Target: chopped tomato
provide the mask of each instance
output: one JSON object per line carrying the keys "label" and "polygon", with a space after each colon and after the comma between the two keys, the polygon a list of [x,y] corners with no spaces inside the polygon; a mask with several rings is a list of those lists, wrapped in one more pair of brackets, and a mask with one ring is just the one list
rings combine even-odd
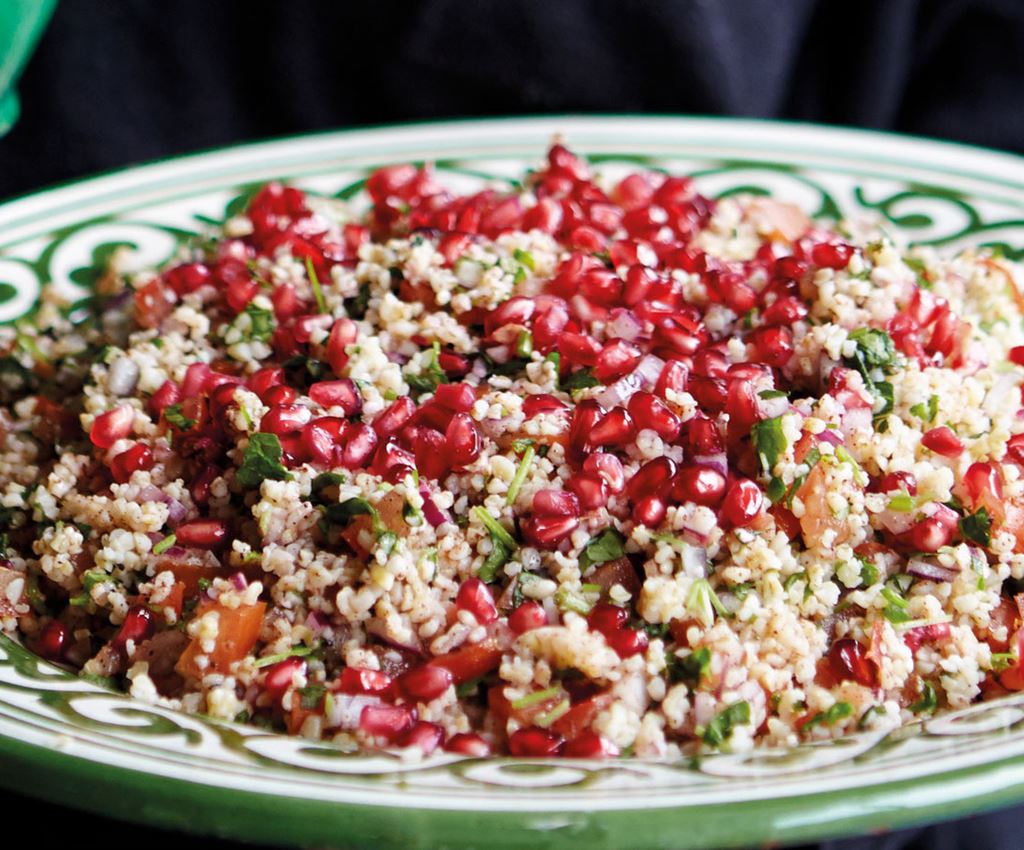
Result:
{"label": "chopped tomato", "polygon": [[814,466],[808,474],[807,478],[796,494],[804,506],[804,514],[799,520],[805,541],[809,546],[820,540],[825,533],[830,531],[834,532],[833,547],[839,545],[847,540],[850,534],[850,527],[845,518],[835,516],[828,503],[829,486],[827,480],[827,466],[820,462]]}
{"label": "chopped tomato", "polygon": [[551,729],[567,739],[572,740],[588,730],[596,716],[611,705],[614,699],[611,693],[601,693],[572,706],[568,712],[553,723]]}
{"label": "chopped tomato", "polygon": [[433,659],[430,663],[446,668],[452,673],[455,684],[459,684],[483,676],[500,666],[502,652],[491,644],[485,642],[480,644],[461,647],[446,654]]}
{"label": "chopped tomato", "polygon": [[[391,491],[374,505],[379,517],[380,523],[388,530],[400,537],[406,537],[411,530],[404,517],[405,499],[399,492]],[[359,558],[367,558],[371,554],[362,541],[368,536],[371,540],[374,535],[374,523],[371,517],[364,514],[353,518],[341,534],[342,538]]]}
{"label": "chopped tomato", "polygon": [[184,559],[163,556],[157,559],[154,569],[157,575],[163,571],[169,571],[173,573],[177,582],[183,586],[183,598],[192,598],[199,594],[199,580],[211,581],[215,578],[223,575],[224,571],[218,567],[207,566],[194,559]]}
{"label": "chopped tomato", "polygon": [[[985,638],[992,651],[998,653],[1004,653],[1009,650],[1010,640],[1020,621],[1019,613],[1015,602],[1007,597],[1002,597],[998,605],[990,613],[990,632]],[[999,641],[991,635],[991,629],[1005,627],[1007,637]]]}
{"label": "chopped tomato", "polygon": [[156,606],[162,611],[167,608],[171,608],[175,613],[176,617],[180,617],[183,609],[185,590],[185,586],[184,582],[176,581],[164,599]]}
{"label": "chopped tomato", "polygon": [[180,658],[175,669],[183,677],[199,678],[209,672],[228,673],[232,664],[244,658],[251,651],[257,640],[261,629],[266,606],[264,602],[232,609],[215,602],[199,606],[197,618],[214,609],[219,615],[218,632],[214,649],[208,656],[209,663],[202,671],[195,663],[196,656],[205,655],[197,638],[193,639]]}
{"label": "chopped tomato", "polygon": [[1020,628],[1013,636],[1012,645],[1016,647],[1016,663],[999,674],[999,683],[1005,688],[1011,691],[1024,691],[1024,664],[1022,660],[1024,656],[1024,628]]}

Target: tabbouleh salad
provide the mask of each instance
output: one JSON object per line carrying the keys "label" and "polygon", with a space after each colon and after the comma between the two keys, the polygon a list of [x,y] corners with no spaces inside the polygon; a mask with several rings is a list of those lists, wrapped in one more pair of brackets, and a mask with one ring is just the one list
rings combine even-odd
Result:
{"label": "tabbouleh salad", "polygon": [[252,194],[244,208],[160,270],[126,276],[114,265],[99,278],[91,317],[78,323],[50,291],[31,323],[0,329],[0,626],[46,658],[163,706],[334,741],[347,750],[530,756],[671,758],[828,738],[867,728],[887,728],[1024,687],[1024,417],[1024,329],[1018,267],[992,251],[907,250],[875,222],[816,223],[796,207],[764,196],[702,197],[689,178],[642,170],[611,180],[557,143],[518,188],[453,194],[427,166],[391,165],[367,177],[368,211],[275,182]]}

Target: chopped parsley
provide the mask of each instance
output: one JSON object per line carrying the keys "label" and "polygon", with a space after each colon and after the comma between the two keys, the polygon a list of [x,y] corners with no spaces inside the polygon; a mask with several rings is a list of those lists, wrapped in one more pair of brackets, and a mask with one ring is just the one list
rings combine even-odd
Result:
{"label": "chopped parsley", "polygon": [[759,457],[765,475],[771,475],[774,468],[780,456],[785,453],[788,443],[782,428],[782,416],[761,420],[755,423],[751,428],[751,435],[753,446]]}
{"label": "chopped parsley", "polygon": [[703,730],[697,731],[706,745],[718,747],[731,736],[733,729],[737,726],[749,723],[751,714],[749,704],[745,701],[740,701],[730,705],[712,719]]}
{"label": "chopped parsley", "polygon": [[152,548],[152,553],[155,555],[160,555],[176,543],[176,535],[172,533],[159,540]]}
{"label": "chopped parsley", "polygon": [[311,655],[316,651],[316,647],[312,647],[304,645],[298,645],[287,651],[260,658],[255,661],[254,667],[261,668],[272,665],[292,657],[305,657]]}
{"label": "chopped parsley", "polygon": [[536,267],[535,260],[531,252],[516,248],[513,253],[513,257],[517,263],[519,263],[527,268],[531,271],[535,271]]}
{"label": "chopped parsley", "polygon": [[265,342],[269,341],[273,335],[276,323],[273,311],[257,306],[254,302],[250,302],[246,307],[242,315],[248,316],[250,325],[248,331],[245,336],[247,340],[255,340]]}
{"label": "chopped parsley", "polygon": [[492,546],[491,552],[487,555],[477,575],[481,581],[490,582],[495,580],[499,571],[511,558],[517,547],[516,541],[502,525],[482,506],[478,506],[473,509],[474,514],[488,530]]}
{"label": "chopped parsley", "polygon": [[303,710],[312,711],[318,710],[323,702],[327,692],[325,686],[313,684],[300,688],[296,691],[300,699],[300,705]]}
{"label": "chopped parsley", "polygon": [[532,445],[526,447],[512,481],[509,486],[506,499],[507,505],[513,505],[526,478],[529,473],[535,457],[535,451]]}
{"label": "chopped parsley", "polygon": [[935,711],[938,705],[937,694],[934,687],[929,682],[922,680],[920,690],[918,701],[910,705],[909,709],[916,714],[925,713],[931,713]]}
{"label": "chopped parsley", "polygon": [[976,513],[967,515],[961,518],[958,523],[961,534],[965,539],[975,542],[985,548],[989,547],[991,543],[991,534],[992,520],[986,508],[982,507]]}
{"label": "chopped parsley", "polygon": [[911,618],[908,609],[909,604],[896,588],[890,584],[886,584],[881,590],[881,594],[888,604],[883,610],[884,615],[893,625],[908,622]]}
{"label": "chopped parsley", "polygon": [[69,604],[78,607],[83,607],[92,601],[91,593],[94,587],[105,582],[112,582],[113,580],[107,572],[101,569],[89,569],[83,574],[81,579],[82,585],[82,591],[69,599]]}
{"label": "chopped parsley", "polygon": [[370,517],[375,535],[378,538],[387,531],[383,524],[375,507],[366,499],[359,497],[354,497],[341,502],[328,505],[324,508],[327,519],[332,522],[346,525],[357,516],[364,515]]}
{"label": "chopped parsley", "polygon": [[319,280],[311,258],[307,256],[305,262],[306,271],[311,285],[319,314],[326,314],[329,312],[327,307]]}
{"label": "chopped parsley", "polygon": [[561,389],[568,391],[583,389],[591,387],[597,386],[601,383],[593,376],[592,371],[588,368],[583,368],[569,375],[565,380],[561,382]]}
{"label": "chopped parsley", "polygon": [[405,374],[405,380],[413,391],[420,395],[435,392],[439,385],[448,382],[447,377],[439,363],[440,345],[439,341],[434,341],[421,373],[417,375]]}
{"label": "chopped parsley", "polygon": [[164,411],[164,419],[171,425],[183,431],[189,430],[196,425],[197,420],[185,417],[182,413],[182,404],[178,403],[167,406]]}
{"label": "chopped parsley", "polygon": [[927,423],[931,423],[935,420],[938,410],[939,397],[936,395],[931,395],[927,403],[920,403],[913,405],[910,409],[910,413]]}
{"label": "chopped parsley", "polygon": [[833,726],[839,721],[851,715],[853,711],[852,705],[849,702],[841,701],[835,703],[829,708],[814,715],[802,725],[802,731],[806,731],[820,725]]}
{"label": "chopped parsley", "polygon": [[291,480],[292,476],[282,463],[282,446],[277,436],[273,434],[258,432],[251,435],[243,456],[243,460],[235,475],[236,481],[245,488],[258,488],[264,480]]}
{"label": "chopped parsley", "polygon": [[692,583],[686,602],[687,611],[700,621],[705,627],[709,627],[714,623],[715,613],[723,617],[731,616],[715,592],[706,578],[699,578]]}
{"label": "chopped parsley", "polygon": [[580,567],[584,570],[593,565],[615,560],[624,556],[625,537],[614,528],[609,527],[593,538],[586,544],[580,557]]}
{"label": "chopped parsley", "polygon": [[710,671],[712,658],[711,651],[706,647],[700,647],[681,659],[671,653],[669,657],[670,664],[669,677],[671,681],[676,682],[682,681],[697,688]]}

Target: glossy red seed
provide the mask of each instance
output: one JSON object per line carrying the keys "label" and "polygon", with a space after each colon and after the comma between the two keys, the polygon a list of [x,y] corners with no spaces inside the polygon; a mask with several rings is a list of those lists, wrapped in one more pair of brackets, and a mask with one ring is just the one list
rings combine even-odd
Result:
{"label": "glossy red seed", "polygon": [[629,611],[625,608],[606,603],[597,603],[588,615],[587,619],[589,628],[606,636],[610,635],[624,628],[629,620]]}
{"label": "glossy red seed", "polygon": [[839,270],[847,267],[855,251],[852,246],[844,243],[821,243],[814,246],[811,251],[811,259],[814,264],[821,267]]}
{"label": "glossy red seed", "polygon": [[441,351],[438,356],[438,364],[447,377],[451,380],[457,380],[462,378],[470,371],[471,367],[470,361],[462,355],[446,351]]}
{"label": "glossy red seed", "polygon": [[436,724],[420,720],[414,723],[400,738],[398,742],[401,747],[414,747],[422,751],[423,755],[430,755],[441,745],[444,735],[443,729]]}
{"label": "glossy red seed", "polygon": [[939,455],[952,458],[960,456],[965,448],[962,442],[947,425],[930,429],[924,433],[921,439],[921,444],[925,447]]}
{"label": "glossy red seed", "polygon": [[445,693],[451,685],[453,681],[452,673],[445,667],[434,665],[428,663],[412,669],[403,674],[398,678],[398,686],[407,699],[420,702],[430,702]]}
{"label": "glossy red seed", "polygon": [[169,406],[180,402],[182,397],[181,391],[177,384],[170,380],[166,380],[149,399],[147,405],[151,413],[158,416]]}
{"label": "glossy red seed", "polygon": [[338,690],[347,694],[380,694],[386,691],[392,686],[393,678],[384,672],[354,667],[346,667],[341,672],[338,682]]}
{"label": "glossy red seed", "polygon": [[358,336],[358,327],[355,322],[347,318],[339,318],[335,322],[330,331],[325,351],[327,360],[335,374],[341,376],[350,358],[346,352],[346,347],[355,343]]}
{"label": "glossy red seed", "polygon": [[630,480],[626,487],[626,494],[632,501],[637,501],[648,496],[654,496],[668,492],[669,483],[676,472],[676,465],[670,458],[660,457],[647,462],[637,472]]}
{"label": "glossy red seed", "polygon": [[412,418],[416,411],[416,406],[412,399],[407,396],[402,396],[394,401],[389,407],[384,410],[374,419],[373,427],[378,436],[382,438],[390,437],[398,433]]}
{"label": "glossy red seed", "polygon": [[445,436],[435,429],[427,427],[421,427],[416,430],[413,445],[417,468],[422,475],[434,479],[443,479],[449,471],[445,446]]}
{"label": "glossy red seed", "polygon": [[622,294],[622,303],[628,307],[633,307],[644,302],[658,277],[654,271],[642,265],[637,264],[630,267],[626,273],[625,282]]}
{"label": "glossy red seed", "polygon": [[363,405],[363,399],[355,383],[349,378],[335,380],[316,382],[309,387],[308,394],[311,400],[324,407],[342,407],[345,416],[353,416],[361,412]]}
{"label": "glossy red seed", "polygon": [[629,399],[628,410],[632,417],[637,429],[649,429],[655,431],[665,441],[672,442],[679,436],[681,429],[681,420],[654,394],[642,391],[636,393]]}
{"label": "glossy red seed", "polygon": [[590,455],[584,460],[582,467],[584,472],[601,477],[607,485],[609,492],[615,494],[622,492],[625,486],[625,473],[622,463],[615,455],[607,453],[595,453]]}
{"label": "glossy red seed", "polygon": [[604,478],[598,474],[585,472],[571,476],[566,482],[566,486],[577,498],[582,512],[591,511],[603,507],[607,504],[609,493],[608,485]]}
{"label": "glossy red seed", "polygon": [[586,399],[579,403],[573,413],[569,436],[569,457],[573,462],[580,463],[593,449],[590,439],[591,431],[605,413],[601,405],[592,399]]}
{"label": "glossy red seed", "polygon": [[519,757],[549,757],[559,755],[564,745],[564,739],[555,732],[534,726],[530,726],[514,731],[509,738],[509,751],[511,755]]}
{"label": "glossy red seed", "polygon": [[620,756],[620,750],[615,744],[596,733],[588,731],[583,733],[576,738],[567,742],[562,752],[562,756],[568,758],[598,759],[614,758]]}
{"label": "glossy red seed", "polygon": [[606,636],[606,640],[610,647],[622,658],[627,658],[645,652],[649,644],[649,639],[643,631],[631,629],[623,629]]}
{"label": "glossy red seed", "polygon": [[415,713],[411,708],[404,706],[395,706],[383,705],[368,705],[363,708],[360,716],[359,727],[363,732],[371,736],[383,738],[390,742],[395,742],[408,730],[412,727],[415,720]]}
{"label": "glossy red seed", "polygon": [[877,491],[881,493],[889,493],[904,490],[911,496],[915,496],[918,490],[916,477],[912,473],[904,471],[896,471],[887,474],[880,479],[877,486]]}
{"label": "glossy red seed", "polygon": [[41,631],[38,639],[37,650],[42,657],[52,661],[61,661],[67,648],[70,635],[68,628],[58,620],[51,620]]}
{"label": "glossy red seed", "polygon": [[125,451],[120,453],[113,458],[110,465],[112,476],[117,483],[127,483],[135,471],[152,469],[154,462],[153,451],[147,446],[141,443],[133,446]]}
{"label": "glossy red seed", "polygon": [[435,391],[435,401],[440,405],[450,411],[466,413],[471,410],[476,400],[476,389],[470,385],[465,383],[457,383],[453,384],[440,384]]}
{"label": "glossy red seed", "polygon": [[963,478],[964,486],[973,506],[981,502],[1000,502],[1003,498],[1002,478],[999,470],[995,464],[987,462],[975,462],[968,468]]}
{"label": "glossy red seed", "polygon": [[359,422],[351,425],[344,433],[342,446],[340,452],[335,451],[335,462],[349,469],[361,469],[368,465],[377,447],[378,439],[376,434],[371,427],[363,423]]}
{"label": "glossy red seed", "polygon": [[631,372],[639,361],[642,353],[639,348],[631,343],[621,339],[616,339],[606,344],[599,353],[593,370],[594,377],[603,383],[608,384]]}
{"label": "glossy red seed", "polygon": [[534,515],[548,517],[578,517],[580,513],[580,506],[577,498],[573,493],[563,490],[543,489],[535,492],[532,504]]}
{"label": "glossy red seed", "polygon": [[623,407],[616,407],[610,411],[594,425],[589,434],[589,444],[594,447],[607,446],[623,446],[636,439],[637,429],[630,414]]}
{"label": "glossy red seed", "polygon": [[727,484],[726,476],[716,469],[707,466],[695,465],[689,465],[681,468],[678,472],[674,481],[672,493],[673,498],[682,501],[687,501],[706,506],[715,506],[719,504],[725,495]]}
{"label": "glossy red seed", "polygon": [[265,691],[277,700],[292,686],[296,673],[304,674],[306,669],[306,659],[295,657],[287,658],[268,667],[266,671],[263,686]]}
{"label": "glossy red seed", "polygon": [[753,332],[750,338],[755,350],[755,354],[758,359],[773,367],[780,368],[788,362],[794,351],[792,332],[786,327],[773,327],[761,328]]}
{"label": "glossy red seed", "polygon": [[563,332],[558,339],[557,346],[563,365],[592,367],[596,364],[598,355],[602,347],[594,338],[584,334],[568,332]]}
{"label": "glossy red seed", "polygon": [[1024,366],[1024,346],[1014,346],[1009,349],[1008,358],[1011,362],[1017,365]]}
{"label": "glossy red seed", "polygon": [[183,295],[193,292],[211,282],[211,273],[209,267],[201,263],[190,263],[177,266],[167,271],[164,275],[165,282],[179,295]]}
{"label": "glossy red seed", "polygon": [[299,431],[311,419],[311,413],[308,407],[291,403],[272,406],[262,418],[260,424],[260,431],[281,436]]}
{"label": "glossy red seed", "polygon": [[522,634],[528,631],[548,625],[548,617],[542,605],[535,601],[529,600],[520,604],[508,617],[509,628],[516,634]]}
{"label": "glossy red seed", "polygon": [[554,549],[578,527],[580,521],[575,517],[544,517],[532,516],[521,520],[521,526],[524,537],[530,544],[538,548],[547,550]]}
{"label": "glossy red seed", "polygon": [[916,550],[923,552],[935,552],[949,543],[953,535],[952,529],[936,518],[927,518],[915,524],[909,532],[911,543]]}
{"label": "glossy red seed", "polygon": [[214,549],[220,547],[227,542],[229,531],[228,525],[225,521],[217,519],[195,519],[180,525],[175,530],[176,544],[188,548]]}
{"label": "glossy red seed", "polygon": [[654,390],[655,394],[662,398],[666,398],[666,393],[670,390],[677,393],[683,392],[687,386],[689,372],[686,364],[679,360],[669,360],[662,369]]}
{"label": "glossy red seed", "polygon": [[550,394],[538,394],[529,396],[524,400],[522,409],[526,419],[530,419],[543,413],[549,413],[568,409],[568,405]]}
{"label": "glossy red seed", "polygon": [[448,739],[444,746],[445,751],[463,756],[481,758],[489,756],[491,752],[491,747],[482,737],[473,733],[457,733]]}
{"label": "glossy red seed", "polygon": [[128,641],[132,641],[136,647],[155,633],[155,624],[153,612],[147,607],[142,605],[133,605],[128,611],[122,624],[110,644],[115,649],[122,650],[126,648]]}
{"label": "glossy red seed", "polygon": [[128,437],[131,433],[135,415],[134,409],[128,405],[122,405],[100,414],[96,417],[90,430],[90,440],[97,447],[103,449],[110,449],[118,440]]}
{"label": "glossy red seed", "polygon": [[477,425],[467,413],[457,413],[451,419],[445,432],[445,449],[448,462],[452,468],[460,469],[472,463],[479,457],[482,444],[481,436]]}
{"label": "glossy red seed", "polygon": [[261,400],[270,407],[282,405],[288,405],[294,402],[298,397],[298,391],[292,387],[281,384],[270,387],[261,394]]}
{"label": "glossy red seed", "polygon": [[315,463],[328,464],[333,458],[336,439],[334,435],[315,420],[304,426],[301,432],[301,438],[307,454]]}
{"label": "glossy red seed", "polygon": [[808,313],[808,308],[804,303],[795,297],[788,296],[779,298],[763,310],[760,317],[762,323],[767,326],[776,325],[791,325],[805,318]]}
{"label": "glossy red seed", "polygon": [[664,519],[667,509],[667,504],[661,496],[655,495],[649,495],[640,498],[635,504],[632,511],[632,516],[635,522],[650,528],[657,528]]}
{"label": "glossy red seed", "polygon": [[247,387],[265,401],[264,394],[271,388],[285,383],[286,379],[284,369],[278,366],[272,366],[270,367],[264,367],[258,370],[249,377],[246,382]]}
{"label": "glossy red seed", "polygon": [[866,687],[873,688],[877,686],[877,669],[874,662],[868,658],[864,647],[856,641],[850,638],[844,638],[835,642],[830,648],[828,656],[830,666],[834,675],[842,681],[853,680]]}
{"label": "glossy red seed", "polygon": [[457,608],[471,613],[479,624],[486,625],[495,621],[498,615],[492,592],[488,586],[478,578],[473,577],[466,580],[462,583],[457,594],[455,602]]}
{"label": "glossy red seed", "polygon": [[720,509],[720,515],[728,524],[734,527],[745,527],[755,520],[765,506],[765,500],[761,488],[753,480],[740,478],[734,481],[727,490]]}

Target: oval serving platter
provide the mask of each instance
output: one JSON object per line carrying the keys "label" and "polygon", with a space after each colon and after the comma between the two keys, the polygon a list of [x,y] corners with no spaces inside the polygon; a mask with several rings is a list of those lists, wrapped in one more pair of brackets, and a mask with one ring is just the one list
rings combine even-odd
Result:
{"label": "oval serving platter", "polygon": [[[706,848],[809,840],[956,816],[1024,800],[1024,693],[950,713],[885,734],[866,733],[782,751],[715,755],[684,763],[491,760],[462,760],[443,754],[417,762],[385,754],[351,756],[330,745],[170,711],[115,694],[45,663],[9,638],[0,637],[0,785],[66,805],[173,829],[277,844],[389,848],[561,848],[580,840],[592,848]],[[51,282],[70,303],[85,297],[111,251],[127,248],[127,271],[160,264],[185,240],[238,211],[254,185],[279,177],[313,192],[361,201],[363,179],[376,166],[399,161],[433,161],[442,180],[460,188],[505,183],[541,158],[552,136],[559,134],[603,172],[615,176],[641,164],[693,175],[704,194],[769,193],[828,219],[869,214],[906,240],[951,251],[970,244],[996,246],[1009,258],[1024,257],[1024,159],[981,149],[882,134],[793,124],[715,119],[558,117],[414,125],[323,134],[226,149],[134,168],[48,190],[0,205],[0,322],[29,317],[43,285]]]}

